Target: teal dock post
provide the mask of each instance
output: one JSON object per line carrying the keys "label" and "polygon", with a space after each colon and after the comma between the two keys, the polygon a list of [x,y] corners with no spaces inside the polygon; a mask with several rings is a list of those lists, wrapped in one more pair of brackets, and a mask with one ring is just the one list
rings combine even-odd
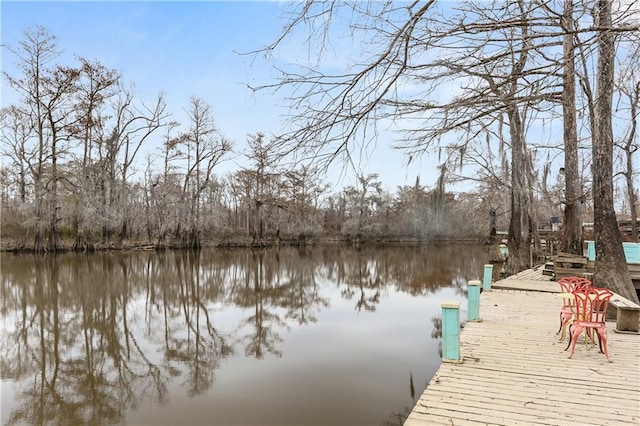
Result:
{"label": "teal dock post", "polygon": [[491,264],[485,264],[484,266],[483,287],[483,291],[491,291],[492,280],[493,272],[493,265]]}
{"label": "teal dock post", "polygon": [[480,292],[481,282],[478,280],[473,280],[468,282],[468,316],[467,321],[479,322],[480,320],[479,306],[480,302]]}
{"label": "teal dock post", "polygon": [[460,357],[460,333],[459,312],[460,302],[456,301],[446,301],[441,303],[442,313],[442,362],[448,362],[457,363],[461,362]]}

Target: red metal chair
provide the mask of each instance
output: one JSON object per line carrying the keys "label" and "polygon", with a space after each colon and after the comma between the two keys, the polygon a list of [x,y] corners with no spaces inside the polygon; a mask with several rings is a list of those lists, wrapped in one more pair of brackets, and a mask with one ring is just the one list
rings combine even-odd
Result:
{"label": "red metal chair", "polygon": [[605,320],[607,307],[613,294],[610,290],[602,288],[589,287],[581,289],[574,290],[575,316],[569,328],[569,344],[565,350],[571,348],[568,358],[572,357],[574,353],[576,342],[584,329],[589,336],[594,329],[598,337],[600,352],[605,354],[607,361],[611,362],[608,352]]}
{"label": "red metal chair", "polygon": [[[575,313],[574,302],[574,298],[563,298],[563,303],[560,314],[560,326],[556,336],[562,332],[560,337],[560,341],[564,340],[567,325],[570,323]],[[563,277],[558,281],[562,293],[568,294],[572,294],[575,290],[590,287],[593,285],[587,278],[572,276],[570,277]]]}

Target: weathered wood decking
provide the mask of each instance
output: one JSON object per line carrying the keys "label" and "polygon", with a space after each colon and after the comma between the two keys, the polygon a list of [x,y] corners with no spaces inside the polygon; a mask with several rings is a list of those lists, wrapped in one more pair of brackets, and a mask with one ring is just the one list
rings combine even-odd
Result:
{"label": "weathered wood decking", "polygon": [[542,275],[542,267],[494,283],[492,292],[483,292],[480,299],[480,323],[468,322],[461,334],[460,349],[463,362],[459,364],[443,363],[432,379],[404,424],[405,426],[482,424],[503,425],[640,425],[640,336],[614,333],[615,323],[607,323],[609,352],[613,363],[608,363],[595,345],[585,346],[582,337],[572,359],[567,359],[566,342],[559,343],[556,334],[559,324],[560,299],[555,295],[558,285]]}

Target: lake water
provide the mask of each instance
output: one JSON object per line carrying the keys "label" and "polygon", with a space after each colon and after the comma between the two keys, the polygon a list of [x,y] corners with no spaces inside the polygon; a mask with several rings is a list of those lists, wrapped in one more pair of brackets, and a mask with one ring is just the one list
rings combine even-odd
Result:
{"label": "lake water", "polygon": [[440,302],[453,299],[462,301],[461,318],[466,318],[466,280],[480,279],[488,256],[482,245],[448,244],[438,245],[366,247],[358,249],[336,246],[255,250],[204,250],[197,252],[114,252],[36,256],[31,254],[1,254],[1,339],[0,343],[2,424],[257,425],[400,425],[440,364]]}

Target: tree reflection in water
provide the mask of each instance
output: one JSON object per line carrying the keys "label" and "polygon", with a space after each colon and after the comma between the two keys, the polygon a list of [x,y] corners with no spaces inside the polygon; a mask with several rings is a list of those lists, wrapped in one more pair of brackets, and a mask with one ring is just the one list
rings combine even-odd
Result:
{"label": "tree reflection in water", "polygon": [[[148,359],[143,348],[138,345],[135,334],[128,326],[128,263],[119,255],[116,266],[113,255],[75,257],[56,255],[34,257],[33,280],[21,280],[20,268],[12,268],[9,274],[3,276],[3,290],[10,281],[15,293],[21,295],[21,315],[16,317],[14,333],[22,337],[6,342],[11,350],[3,360],[3,378],[8,374],[23,384],[23,390],[18,399],[21,404],[13,410],[7,423],[99,424],[121,422],[126,407],[134,407],[150,392],[160,402],[166,399],[167,381],[159,367]],[[18,354],[31,354],[24,358]],[[12,353],[19,355],[13,359]]]}
{"label": "tree reflection in water", "polygon": [[[215,284],[200,263],[201,251],[194,252],[175,252],[175,261],[176,281],[178,288],[178,304],[182,312],[176,316],[182,319],[172,331],[165,329],[165,364],[174,373],[180,369],[171,366],[173,361],[185,364],[188,370],[187,377],[184,384],[188,388],[187,395],[192,396],[199,395],[208,390],[213,383],[214,373],[219,366],[220,359],[233,353],[232,349],[227,342],[225,336],[217,330],[212,323],[205,303],[211,293],[222,295],[221,288],[216,288]],[[171,306],[171,300],[164,299],[164,306]],[[165,327],[168,322],[165,317]]]}
{"label": "tree reflection in water", "polygon": [[[2,380],[11,383],[16,392],[8,413],[2,413],[5,424],[99,424],[126,423],[126,413],[149,401],[166,404],[171,390],[178,383],[190,397],[210,392],[225,358],[244,352],[245,356],[261,359],[268,355],[282,357],[283,333],[290,329],[316,323],[321,311],[330,308],[330,298],[322,294],[322,285],[333,285],[345,300],[353,300],[355,311],[375,312],[389,289],[413,295],[430,294],[444,288],[454,288],[457,294],[464,294],[468,271],[481,271],[485,258],[472,256],[457,263],[449,261],[460,249],[401,246],[388,251],[370,247],[358,249],[336,247],[288,249],[178,252],[132,252],[49,255],[3,255],[3,267],[1,276],[3,336],[0,349]],[[411,399],[399,411],[380,421],[398,423],[414,400],[413,376],[410,372]],[[437,317],[433,317],[433,337],[439,337]],[[229,309],[240,312],[240,316],[228,316]]]}

